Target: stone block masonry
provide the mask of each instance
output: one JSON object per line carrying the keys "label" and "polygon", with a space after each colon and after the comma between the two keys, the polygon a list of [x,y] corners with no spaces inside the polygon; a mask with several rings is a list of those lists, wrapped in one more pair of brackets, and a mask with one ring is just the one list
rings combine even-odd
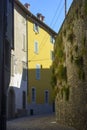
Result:
{"label": "stone block masonry", "polygon": [[87,0],[73,0],[73,2],[70,9],[62,26],[60,30],[56,39],[55,48],[54,46],[55,59],[53,63],[54,75],[56,78],[56,83],[54,88],[56,92],[55,105],[56,103],[56,113],[57,121],[61,124],[63,124],[67,126],[72,126],[78,130],[87,130]]}

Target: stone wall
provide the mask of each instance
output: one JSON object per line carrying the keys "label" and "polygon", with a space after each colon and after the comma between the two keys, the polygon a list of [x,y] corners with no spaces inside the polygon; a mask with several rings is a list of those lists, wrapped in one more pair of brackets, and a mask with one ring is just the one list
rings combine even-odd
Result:
{"label": "stone wall", "polygon": [[54,78],[56,81],[54,80],[55,88],[54,88],[56,95],[55,94],[56,113],[57,121],[63,125],[72,126],[78,130],[86,130],[87,128],[87,1],[85,0],[73,0],[73,2],[68,14],[67,15],[65,20],[56,39],[55,47],[54,49],[55,55],[55,59],[53,63],[53,72]]}

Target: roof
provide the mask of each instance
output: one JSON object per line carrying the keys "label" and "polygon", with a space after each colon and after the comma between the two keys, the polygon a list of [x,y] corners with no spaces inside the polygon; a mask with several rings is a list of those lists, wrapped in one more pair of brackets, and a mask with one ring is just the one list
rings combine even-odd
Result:
{"label": "roof", "polygon": [[37,22],[39,25],[41,27],[51,34],[55,36],[56,38],[57,33],[47,25],[43,22],[40,20],[27,9],[19,0],[15,0],[15,2],[26,14],[27,19],[29,19],[34,22]]}

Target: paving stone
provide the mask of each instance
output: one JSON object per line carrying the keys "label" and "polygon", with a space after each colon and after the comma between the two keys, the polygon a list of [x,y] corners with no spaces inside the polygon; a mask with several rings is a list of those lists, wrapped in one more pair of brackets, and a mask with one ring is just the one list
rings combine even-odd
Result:
{"label": "paving stone", "polygon": [[41,116],[37,116],[27,117],[16,119],[9,121],[7,121],[7,130],[76,130],[73,128],[67,128],[58,124],[57,122],[56,124],[56,120],[54,115],[43,115]]}

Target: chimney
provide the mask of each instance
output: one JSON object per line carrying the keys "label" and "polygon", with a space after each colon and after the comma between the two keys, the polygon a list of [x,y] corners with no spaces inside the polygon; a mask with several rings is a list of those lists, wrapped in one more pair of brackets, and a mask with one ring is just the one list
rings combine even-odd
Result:
{"label": "chimney", "polygon": [[45,16],[42,16],[42,20],[44,23]]}
{"label": "chimney", "polygon": [[30,4],[26,3],[24,5],[29,11],[30,7]]}
{"label": "chimney", "polygon": [[41,13],[37,13],[37,18],[43,22],[44,22],[44,18],[45,18]]}
{"label": "chimney", "polygon": [[41,19],[41,14],[39,13],[37,13],[37,17],[40,21]]}

